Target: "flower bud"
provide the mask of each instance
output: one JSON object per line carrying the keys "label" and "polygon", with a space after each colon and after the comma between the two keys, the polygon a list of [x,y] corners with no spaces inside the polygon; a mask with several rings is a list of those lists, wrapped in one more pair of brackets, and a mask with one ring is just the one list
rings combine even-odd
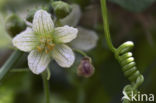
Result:
{"label": "flower bud", "polygon": [[10,36],[14,37],[14,36],[24,30],[25,30],[26,26],[25,22],[20,19],[17,15],[14,14],[12,15],[7,19],[5,27],[6,27],[6,31],[10,34]]}
{"label": "flower bud", "polygon": [[87,57],[84,57],[81,61],[81,62],[77,70],[77,74],[80,76],[87,77],[85,78],[91,77],[94,73],[94,67],[91,62],[91,58]]}
{"label": "flower bud", "polygon": [[61,19],[62,18],[63,18],[68,15],[71,11],[71,6],[68,4],[62,1],[56,1],[52,3],[52,6],[57,17]]}
{"label": "flower bud", "polygon": [[29,11],[27,17],[26,15],[26,20],[30,22],[34,21],[33,20],[34,15],[37,10],[36,9],[32,9],[34,10]]}

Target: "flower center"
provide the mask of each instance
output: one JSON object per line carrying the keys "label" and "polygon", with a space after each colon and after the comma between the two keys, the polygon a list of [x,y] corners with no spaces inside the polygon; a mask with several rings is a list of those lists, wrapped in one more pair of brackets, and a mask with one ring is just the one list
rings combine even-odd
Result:
{"label": "flower center", "polygon": [[51,36],[42,36],[39,38],[39,42],[40,40],[38,47],[37,45],[37,49],[39,52],[46,51],[44,52],[48,54],[51,50],[52,51],[55,45],[52,40],[53,40]]}

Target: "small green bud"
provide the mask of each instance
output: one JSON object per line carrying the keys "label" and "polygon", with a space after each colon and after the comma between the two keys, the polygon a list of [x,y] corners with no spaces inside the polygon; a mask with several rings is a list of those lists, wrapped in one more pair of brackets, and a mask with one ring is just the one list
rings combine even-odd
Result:
{"label": "small green bud", "polygon": [[91,58],[87,57],[84,57],[81,61],[79,66],[77,70],[77,74],[80,76],[85,77],[87,78],[92,76],[94,73],[94,67],[91,62]]}
{"label": "small green bud", "polygon": [[13,37],[17,34],[26,29],[26,25],[25,22],[20,19],[17,15],[14,14],[10,16],[7,20],[5,25],[6,29],[6,30],[10,35],[11,36]]}
{"label": "small green bud", "polygon": [[35,9],[30,11],[29,10],[27,17],[26,15],[26,20],[30,22],[34,21],[33,20],[34,15],[36,11]]}
{"label": "small green bud", "polygon": [[60,19],[65,17],[71,12],[72,8],[70,5],[62,1],[54,1],[52,4],[52,6],[57,17],[60,18]]}

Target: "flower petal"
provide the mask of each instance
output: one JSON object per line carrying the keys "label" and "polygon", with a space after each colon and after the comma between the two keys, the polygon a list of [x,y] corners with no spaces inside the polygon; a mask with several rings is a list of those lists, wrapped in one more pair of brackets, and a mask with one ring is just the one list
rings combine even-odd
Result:
{"label": "flower petal", "polygon": [[33,52],[32,50],[28,56],[28,64],[31,71],[35,74],[39,74],[43,72],[47,67],[50,61],[50,56],[43,51],[44,52],[39,52],[35,50],[33,50]]}
{"label": "flower petal", "polygon": [[63,43],[67,43],[71,41],[77,37],[78,30],[76,28],[70,27],[66,25],[67,26],[61,27],[59,27],[55,28],[54,35],[54,39],[56,42]]}
{"label": "flower petal", "polygon": [[52,32],[54,28],[54,24],[51,18],[50,14],[43,10],[39,10],[35,13],[33,21],[33,31],[34,31],[38,34],[42,34],[43,35],[48,34]]}
{"label": "flower petal", "polygon": [[85,29],[81,27],[78,27],[79,32],[77,38],[72,41],[71,44],[72,47],[78,49],[82,50],[87,51],[95,47],[97,43],[98,37],[96,33],[97,32],[95,32],[91,30]]}
{"label": "flower petal", "polygon": [[65,25],[76,26],[78,23],[80,19],[81,15],[81,11],[79,5],[73,4],[72,6],[72,10],[70,14],[64,18],[60,20],[63,25]]}
{"label": "flower petal", "polygon": [[35,36],[31,28],[27,28],[27,29],[16,36],[14,37],[12,41],[14,46],[21,50],[21,51],[30,52],[33,48],[34,50],[34,46],[35,47],[37,43],[37,39],[36,34]]}
{"label": "flower petal", "polygon": [[58,64],[62,67],[66,67],[67,68],[71,66],[73,64],[75,60],[75,56],[71,48],[66,45],[62,44],[60,45],[56,45],[56,46],[52,52],[52,56]]}

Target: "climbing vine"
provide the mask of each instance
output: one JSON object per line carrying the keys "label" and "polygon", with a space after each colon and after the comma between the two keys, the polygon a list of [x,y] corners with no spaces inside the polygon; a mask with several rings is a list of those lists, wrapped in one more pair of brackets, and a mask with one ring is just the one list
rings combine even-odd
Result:
{"label": "climbing vine", "polygon": [[[123,94],[129,96],[127,97],[131,98],[131,92],[137,93],[138,89],[139,86],[143,83],[144,79],[143,75],[140,73],[136,66],[136,65],[133,55],[132,57],[132,52],[129,51],[133,48],[134,44],[132,41],[128,41],[122,44],[117,48],[114,47],[112,43],[110,35],[108,19],[107,15],[107,11],[106,0],[101,0],[101,4],[102,14],[103,18],[104,26],[105,35],[108,46],[113,53],[114,53],[115,57],[118,61],[122,67],[122,70],[125,76],[126,77],[127,77],[130,82],[130,84],[126,85],[123,90]],[[130,99],[126,98],[123,97],[122,100],[123,98],[123,103],[130,103]]]}

